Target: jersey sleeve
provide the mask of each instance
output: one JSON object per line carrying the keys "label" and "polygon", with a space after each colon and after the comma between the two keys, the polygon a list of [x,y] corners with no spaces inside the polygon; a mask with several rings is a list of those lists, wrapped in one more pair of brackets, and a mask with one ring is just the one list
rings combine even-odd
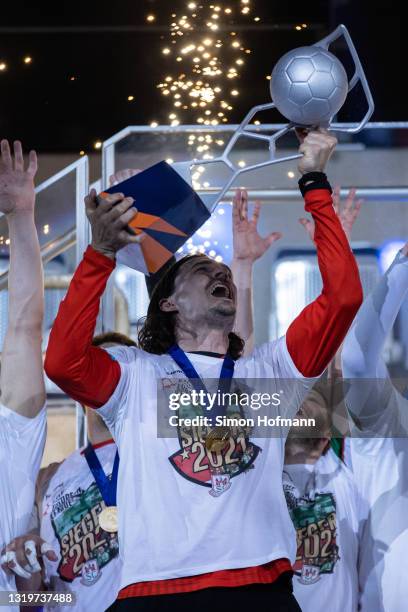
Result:
{"label": "jersey sleeve", "polygon": [[46,411],[45,406],[34,419],[25,417],[0,404],[0,466],[2,477],[0,486],[2,503],[6,512],[12,512],[12,516],[2,518],[13,522],[13,534],[20,535],[26,531],[29,524],[32,505],[26,503],[30,496],[34,503],[35,486],[44,450],[46,435]]}
{"label": "jersey sleeve", "polygon": [[104,349],[111,357],[111,358],[119,363],[129,364],[134,363],[140,358],[143,352],[135,347],[129,347],[121,345],[105,348]]}
{"label": "jersey sleeve", "polygon": [[304,377],[320,376],[328,365],[343,341],[345,336],[362,301],[362,289],[357,265],[345,234],[333,206],[331,195],[329,189],[313,189],[305,194],[305,209],[312,214],[315,225],[314,239],[317,250],[318,263],[323,283],[322,293],[299,314],[287,330],[286,338],[287,348],[296,367]]}
{"label": "jersey sleeve", "polygon": [[66,296],[61,304],[50,334],[44,367],[48,377],[71,397],[85,405],[92,407],[102,406],[106,403],[118,384],[120,376],[120,368],[118,362],[110,357],[109,352],[91,345],[98,314],[100,301],[106,286],[107,281],[115,266],[114,262],[89,246],[83,259],[77,269],[71,282]]}
{"label": "jersey sleeve", "polygon": [[103,419],[111,433],[116,443],[119,444],[119,440],[125,415],[129,401],[129,390],[131,382],[134,377],[133,368],[122,360],[117,362],[120,368],[120,377],[113,393],[105,404],[97,408],[97,412]]}
{"label": "jersey sleeve", "polygon": [[117,444],[119,439],[125,414],[129,404],[129,389],[133,386],[133,390],[138,387],[145,378],[144,374],[144,368],[147,362],[147,354],[142,350],[135,347],[117,346],[104,349],[118,365],[120,369],[120,378],[114,391],[106,403],[98,408],[98,412],[104,420]]}
{"label": "jersey sleeve", "polygon": [[13,458],[17,459],[20,449],[25,448],[24,458],[20,461],[22,466],[25,462],[28,466],[33,466],[33,470],[37,472],[41,461],[46,435],[46,410],[45,405],[40,411],[36,417],[30,418],[23,416],[1,404],[0,405],[0,434],[2,438],[2,448],[7,448]]}

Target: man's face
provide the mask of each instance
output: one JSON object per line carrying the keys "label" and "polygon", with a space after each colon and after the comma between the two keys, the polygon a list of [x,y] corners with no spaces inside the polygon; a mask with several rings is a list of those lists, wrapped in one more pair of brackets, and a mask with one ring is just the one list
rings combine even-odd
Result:
{"label": "man's face", "polygon": [[[173,294],[165,302],[174,311],[178,313],[178,318],[180,322],[200,324],[205,323],[215,327],[224,327],[230,323],[232,327],[236,311],[236,288],[233,282],[230,269],[225,265],[208,258],[204,257],[187,261],[180,269],[175,280],[175,288]],[[161,304],[162,310],[166,308]]]}

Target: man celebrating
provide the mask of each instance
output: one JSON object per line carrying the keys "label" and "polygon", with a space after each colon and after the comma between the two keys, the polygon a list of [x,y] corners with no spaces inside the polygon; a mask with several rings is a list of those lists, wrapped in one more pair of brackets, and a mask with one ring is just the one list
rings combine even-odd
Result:
{"label": "man celebrating", "polygon": [[105,197],[98,205],[95,190],[86,199],[87,212],[92,228],[92,242],[74,276],[51,333],[45,366],[48,376],[74,398],[98,409],[112,432],[121,456],[118,484],[118,522],[115,508],[110,508],[111,527],[119,529],[119,544],[123,566],[120,597],[112,609],[123,610],[147,607],[151,610],[178,609],[252,605],[255,598],[266,597],[271,611],[300,610],[291,592],[291,561],[295,555],[296,543],[282,488],[285,436],[261,439],[262,448],[241,435],[237,437],[228,431],[188,432],[179,430],[178,439],[157,437],[157,390],[162,384],[175,389],[211,378],[230,384],[232,376],[243,379],[265,378],[274,390],[282,389],[282,379],[302,380],[289,386],[291,398],[279,412],[293,417],[316,376],[322,373],[344,338],[363,296],[356,264],[332,204],[330,186],[323,171],[337,141],[325,131],[310,132],[301,144],[300,187],[316,225],[315,239],[323,282],[323,293],[298,316],[284,337],[259,347],[250,356],[242,358],[243,342],[233,332],[236,307],[236,291],[229,268],[204,256],[190,256],[179,261],[160,279],[150,302],[147,318],[139,338],[141,349],[112,349],[113,356],[91,345],[101,295],[114,268],[116,251],[137,239],[124,229],[135,214],[131,200],[119,193]]}
{"label": "man celebrating", "polygon": [[[14,568],[16,561],[15,550],[3,551],[3,546],[16,536],[26,532],[33,504],[36,477],[39,469],[45,441],[46,423],[45,402],[46,398],[42,365],[43,282],[40,250],[34,219],[34,178],[37,168],[37,159],[34,151],[29,152],[29,166],[25,170],[21,142],[15,141],[13,161],[8,142],[2,139],[0,165],[0,212],[6,215],[9,229],[10,250],[8,326],[1,357],[0,448],[0,548],[2,552],[0,575],[0,591],[15,591],[14,576],[3,571]],[[29,545],[25,562],[29,567],[32,548]],[[50,554],[45,548],[44,553]]]}

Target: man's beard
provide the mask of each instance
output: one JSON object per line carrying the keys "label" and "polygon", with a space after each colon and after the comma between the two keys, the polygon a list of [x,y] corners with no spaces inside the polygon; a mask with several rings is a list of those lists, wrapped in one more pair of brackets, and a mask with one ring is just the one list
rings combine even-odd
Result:
{"label": "man's beard", "polygon": [[198,330],[206,329],[209,330],[213,329],[222,330],[227,334],[231,332],[233,328],[236,314],[236,305],[232,303],[223,304],[222,303],[214,305],[205,312],[193,318],[184,319],[177,315],[175,329],[177,334],[186,333],[194,337],[198,336]]}
{"label": "man's beard", "polygon": [[236,315],[236,306],[232,303],[221,303],[214,306],[208,310],[207,317],[207,323],[209,324],[213,323],[218,327],[219,325],[223,327],[230,321],[232,326]]}

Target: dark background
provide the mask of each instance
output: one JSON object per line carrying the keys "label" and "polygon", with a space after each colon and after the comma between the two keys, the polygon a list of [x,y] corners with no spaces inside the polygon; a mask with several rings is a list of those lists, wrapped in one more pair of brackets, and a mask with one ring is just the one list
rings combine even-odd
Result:
{"label": "dark background", "polygon": [[[66,152],[93,151],[94,141],[106,139],[127,125],[147,124],[154,120],[167,124],[168,109],[156,86],[167,72],[168,60],[160,53],[168,36],[172,12],[179,12],[186,4],[185,0],[124,0],[91,2],[83,0],[68,2],[17,2],[10,6],[2,2],[0,28],[0,62],[6,62],[8,68],[0,73],[0,135],[10,139],[21,138],[27,148],[34,147],[41,152]],[[255,104],[268,101],[268,82],[265,77],[282,54],[292,48],[313,43],[324,36],[342,21],[348,27],[359,53],[371,87],[376,106],[372,121],[406,120],[407,112],[405,98],[408,56],[405,47],[406,29],[401,5],[395,1],[382,3],[348,0],[321,1],[251,0],[252,14],[262,17],[259,25],[248,19],[229,24],[242,27],[240,37],[252,51],[237,83],[242,93],[228,119],[232,123],[238,122],[249,108]],[[145,17],[150,13],[157,15],[154,24],[148,24]],[[219,0],[223,6],[238,4],[239,0]],[[308,27],[299,32],[295,30],[295,24],[306,22]],[[34,59],[28,66],[22,60],[27,54]],[[128,94],[134,96],[132,103],[127,100]],[[183,118],[183,122],[188,122],[188,112]]]}

